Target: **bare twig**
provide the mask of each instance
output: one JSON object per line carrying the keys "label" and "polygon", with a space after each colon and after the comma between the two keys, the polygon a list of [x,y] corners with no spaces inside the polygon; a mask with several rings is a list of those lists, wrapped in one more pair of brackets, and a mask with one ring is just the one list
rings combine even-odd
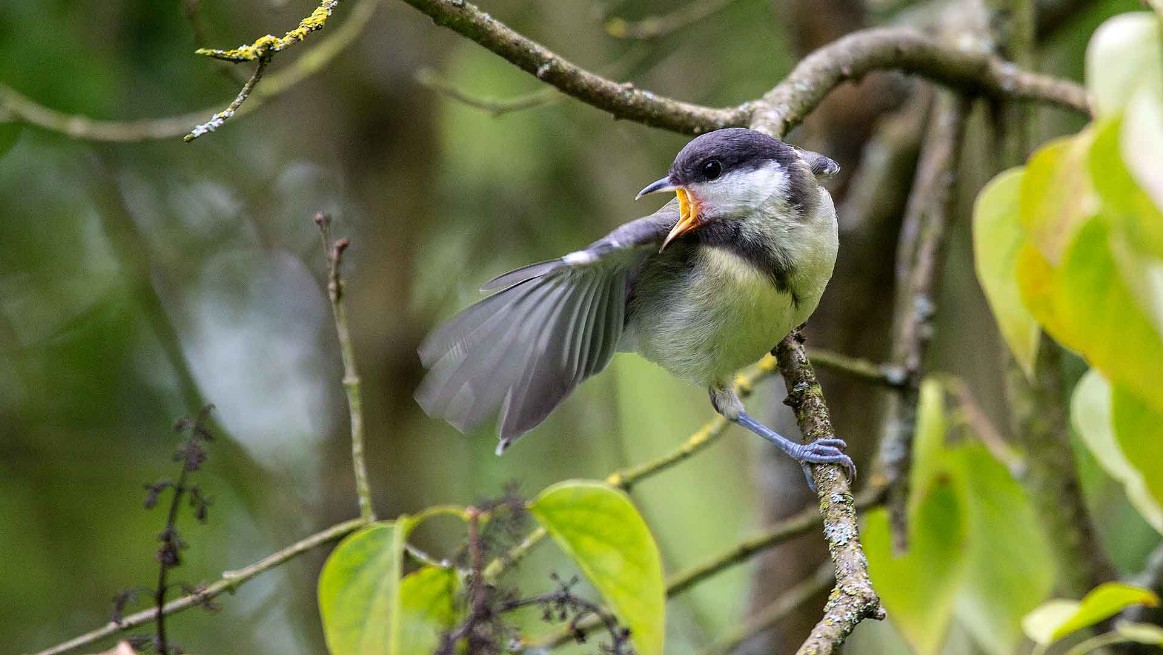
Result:
{"label": "bare twig", "polygon": [[258,63],[252,75],[243,86],[239,93],[226,109],[214,114],[208,121],[197,125],[187,134],[182,138],[186,142],[190,142],[221,127],[228,119],[232,118],[243,104],[249,97],[262,77],[266,67],[270,61],[269,55],[258,58]]}
{"label": "bare twig", "polygon": [[705,655],[726,655],[735,652],[737,648],[749,639],[770,629],[792,612],[826,589],[834,581],[834,574],[830,562],[818,568],[812,575],[789,588],[771,603],[753,615],[746,623],[729,633],[705,651]]}
{"label": "bare twig", "polygon": [[[260,574],[319,546],[339,539],[365,525],[363,519],[354,519],[333,526],[288,546],[256,563],[242,569],[224,572],[221,579],[193,593],[189,593],[166,603],[161,614],[168,615],[194,607],[203,605],[207,601],[227,592],[232,592],[245,583]],[[59,655],[117,634],[154,621],[158,613],[156,609],[149,609],[123,617],[121,621],[116,623],[111,622],[103,627],[89,632],[37,653],[34,655]]]}
{"label": "bare twig", "polygon": [[531,92],[509,98],[497,98],[474,96],[439,78],[433,70],[423,67],[415,73],[414,78],[422,85],[463,104],[483,111],[495,117],[548,104],[560,96],[554,87],[543,87]]}
{"label": "bare twig", "polygon": [[325,254],[329,263],[328,286],[328,296],[331,302],[344,371],[343,383],[348,403],[351,429],[351,445],[355,485],[361,519],[374,522],[375,518],[364,452],[364,434],[361,392],[361,383],[357,368],[353,342],[347,323],[344,295],[345,288],[341,275],[342,256],[350,244],[346,239],[332,241],[330,216],[324,213],[317,213],[314,220],[319,228]]}
{"label": "bare twig", "polygon": [[943,264],[947,228],[953,214],[954,192],[968,104],[967,99],[944,92],[938,96],[903,224],[897,254],[897,295],[893,331],[893,364],[905,372],[906,384],[901,394],[891,397],[885,418],[876,483],[888,488],[888,506],[894,549],[898,554],[907,550],[907,506],[913,437],[915,433],[923,360],[932,336],[932,322],[936,312],[935,290]]}
{"label": "bare twig", "polygon": [[833,351],[816,348],[807,348],[808,357],[812,364],[817,367],[874,385],[886,387],[890,389],[899,389],[903,387],[908,379],[906,373],[902,368],[892,365],[879,364],[865,359],[853,357]]}
{"label": "bare twig", "polygon": [[[824,528],[824,534],[836,573],[836,584],[824,609],[824,614],[798,651],[799,655],[835,653],[859,622],[867,618],[883,619],[885,615],[868,576],[867,561],[861,546],[855,508],[848,481],[842,468],[836,465],[812,466]],[[793,409],[805,443],[835,437],[824,396],[802,344],[802,338],[796,330],[774,349],[788,392],[787,404]]]}
{"label": "bare twig", "polygon": [[962,379],[956,376],[938,373],[930,375],[941,382],[946,392],[952,399],[958,411],[957,419],[970,429],[973,437],[980,441],[995,459],[1005,465],[1014,479],[1020,479],[1026,474],[1026,466],[1024,458],[1020,452],[1012,446],[985,412],[969,385]]}
{"label": "bare twig", "polygon": [[649,16],[632,22],[618,17],[609,18],[604,24],[606,32],[616,38],[642,40],[654,39],[668,35],[707,18],[731,5],[736,0],[689,0],[685,5],[668,13]]}
{"label": "bare twig", "polygon": [[[190,133],[190,126],[216,110],[211,108],[183,115],[131,121],[100,120],[77,114],[68,114],[46,107],[19,93],[10,87],[0,84],[0,122],[19,122],[62,134],[73,139],[95,141],[132,142],[175,138]],[[249,101],[237,108],[234,116],[238,117],[254,111],[266,100],[274,98],[321,69],[356,38],[364,30],[380,0],[359,0],[352,9],[347,20],[282,70],[265,75],[263,84],[253,90]]]}

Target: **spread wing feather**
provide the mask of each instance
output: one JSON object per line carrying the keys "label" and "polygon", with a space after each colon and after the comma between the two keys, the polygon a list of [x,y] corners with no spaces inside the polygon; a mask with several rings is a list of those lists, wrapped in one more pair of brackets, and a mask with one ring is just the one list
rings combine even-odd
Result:
{"label": "spread wing feather", "polygon": [[585,250],[555,260],[533,264],[497,277],[483,288],[497,292],[466,309],[435,330],[418,349],[421,361],[430,370],[416,392],[416,399],[428,414],[445,419],[462,431],[472,430],[499,410],[500,451],[517,438],[540,423],[575,387],[607,365],[617,348],[625,320],[625,301],[637,267],[662,241],[678,219],[677,204],[672,202],[652,215],[620,227]]}

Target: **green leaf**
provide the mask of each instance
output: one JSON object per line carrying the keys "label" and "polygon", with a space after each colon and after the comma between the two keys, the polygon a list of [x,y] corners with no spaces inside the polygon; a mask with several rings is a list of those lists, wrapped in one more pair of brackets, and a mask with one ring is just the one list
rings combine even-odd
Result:
{"label": "green leaf", "polygon": [[1083,226],[1065,256],[1057,277],[1054,295],[1056,311],[1063,322],[1074,335],[1086,335],[1073,346],[1111,382],[1163,413],[1163,385],[1158,384],[1163,370],[1163,337],[1140,308],[1135,297],[1123,282],[1111,252],[1110,230],[1106,221],[1094,220]]}
{"label": "green leaf", "polygon": [[[1092,369],[1086,373],[1076,386],[1071,401],[1071,419],[1076,431],[1101,466],[1110,476],[1123,485],[1127,498],[1145,520],[1163,534],[1163,505],[1148,489],[1142,472],[1129,461],[1115,436],[1112,403],[1112,391],[1106,380],[1096,371]],[[1156,462],[1152,469],[1156,469],[1163,464]]]}
{"label": "green leaf", "polygon": [[564,551],[570,556],[602,596],[622,625],[631,630],[631,641],[639,655],[660,655],[663,649],[666,593],[659,551],[649,529],[626,493],[601,483],[585,481],[568,481],[549,487],[530,503],[530,510]]}
{"label": "green leaf", "polygon": [[1006,467],[994,458],[984,446],[974,441],[969,441],[950,451],[949,458],[957,482],[965,499],[968,531],[965,581],[958,595],[955,611],[956,620],[969,632],[984,651],[993,655],[1008,655],[1014,652],[1022,638],[1020,618],[1049,596],[1053,588],[1056,573],[1049,545],[1040,527],[1040,521],[1023,487],[1015,481]]}
{"label": "green leaf", "polygon": [[[1124,151],[1136,150],[1140,166],[1148,171],[1147,176],[1158,176],[1163,169],[1163,144],[1159,144],[1160,151],[1151,151],[1135,144],[1140,142],[1163,141],[1163,123],[1146,131],[1157,133],[1151,138],[1131,136],[1125,121],[1114,118],[1099,127],[1091,152],[1090,161],[1091,175],[1103,203],[1102,215],[1111,225],[1111,250],[1122,279],[1134,297],[1140,309],[1153,323],[1157,332],[1163,334],[1163,212],[1131,174],[1123,162]],[[1155,180],[1159,190],[1159,198],[1163,200],[1163,180]]]}
{"label": "green leaf", "polygon": [[973,211],[973,246],[976,273],[1003,338],[1027,377],[1031,377],[1041,331],[1035,319],[1023,302],[1016,274],[1018,253],[1024,237],[1019,211],[1023,169],[1012,169],[998,175],[978,194]]}
{"label": "green leaf", "polygon": [[1099,585],[1080,601],[1058,599],[1047,602],[1026,616],[1022,622],[1023,629],[1030,639],[1041,645],[1047,645],[1075,632],[1093,625],[1133,605],[1158,606],[1160,599],[1151,591],[1122,583],[1110,582]]}
{"label": "green leaf", "polygon": [[1160,86],[1163,82],[1163,56],[1160,49],[1160,31],[1158,17],[1146,12],[1132,12],[1113,17],[1101,25],[1094,33],[1088,45],[1086,56],[1086,84],[1093,100],[1095,111],[1100,117],[1114,115],[1124,109],[1137,89],[1145,85]]}
{"label": "green leaf", "polygon": [[402,578],[399,589],[400,635],[398,645],[400,654],[423,653],[434,653],[440,645],[442,636],[456,625],[458,618],[456,599],[460,589],[460,581],[456,570],[432,566],[426,566]]}
{"label": "green leaf", "polygon": [[1139,472],[1144,482],[1145,490],[1154,500],[1157,505],[1163,505],[1163,413],[1156,412],[1137,398],[1118,387],[1113,387],[1111,400],[1114,434],[1119,446],[1129,465]]}
{"label": "green leaf", "polygon": [[1115,628],[1117,633],[1127,639],[1136,643],[1148,645],[1156,645],[1163,646],[1163,628],[1152,624],[1141,623],[1126,621],[1117,621]]}
{"label": "green leaf", "polygon": [[1021,178],[1020,217],[1027,241],[1035,247],[1052,266],[1058,266],[1067,248],[1073,241],[1078,230],[1098,213],[1100,203],[1092,185],[1087,164],[1094,131],[1088,128],[1074,136],[1052,141],[1032,155]]}
{"label": "green leaf", "polygon": [[937,478],[924,495],[910,524],[908,553],[899,557],[893,556],[887,511],[879,509],[866,513],[861,539],[869,562],[870,577],[893,624],[917,654],[926,655],[939,653],[954,614],[956,594],[964,578],[966,523],[957,492],[947,479]]}
{"label": "green leaf", "polygon": [[319,603],[327,646],[332,655],[411,655],[401,648],[400,580],[405,538],[411,527],[411,521],[405,517],[393,522],[375,523],[345,538],[329,556],[320,574],[318,585]]}

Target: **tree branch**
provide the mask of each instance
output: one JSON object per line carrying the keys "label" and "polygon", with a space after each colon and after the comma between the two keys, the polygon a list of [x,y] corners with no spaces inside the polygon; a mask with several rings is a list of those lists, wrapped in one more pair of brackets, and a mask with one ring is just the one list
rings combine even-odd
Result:
{"label": "tree branch", "polygon": [[893,331],[893,364],[905,372],[906,383],[901,393],[890,398],[884,422],[876,484],[886,486],[894,550],[899,554],[907,550],[907,506],[911,463],[923,362],[933,331],[932,323],[936,312],[935,291],[943,266],[947,227],[952,218],[961,147],[969,105],[967,99],[944,92],[938,96],[901,231],[897,254],[897,293]]}
{"label": "tree branch", "polygon": [[745,125],[748,111],[742,107],[716,109],[680,101],[638,89],[629,83],[618,83],[593,73],[567,60],[534,41],[518,33],[470,3],[462,0],[403,0],[428,16],[437,24],[446,27],[479,44],[521,69],[567,94],[619,118],[684,133],[699,133],[724,127]]}
{"label": "tree branch", "polygon": [[[868,576],[867,561],[860,544],[856,513],[848,481],[842,468],[836,465],[812,466],[824,528],[824,534],[836,573],[836,584],[825,606],[823,616],[798,651],[799,655],[835,653],[859,622],[867,618],[883,619],[885,615]],[[822,391],[802,345],[802,338],[797,330],[780,342],[775,351],[788,393],[787,402],[794,412],[805,443],[835,437]]]}
{"label": "tree branch", "polygon": [[897,70],[918,75],[965,93],[1048,103],[1089,116],[1090,111],[1085,89],[1074,82],[1021,70],[1012,64],[985,51],[960,49],[908,28],[893,27],[860,30],[821,48],[804,58],[784,81],[763,97],[752,118],[752,127],[778,135],[785,134],[815,108],[831,90],[843,82],[858,79],[875,70]]}
{"label": "tree branch", "polygon": [[726,108],[712,108],[668,98],[599,76],[569,61],[463,0],[403,0],[440,24],[481,45],[521,69],[565,93],[616,117],[682,133],[695,134],[725,127],[749,125],[781,137],[796,125],[836,87],[845,81],[857,79],[874,70],[900,69],[967,92],[1045,102],[1090,115],[1084,88],[1070,81],[1026,72],[986,52],[961,50],[906,28],[884,28],[859,31],[822,48],[805,58],[781,84],[759,101]]}

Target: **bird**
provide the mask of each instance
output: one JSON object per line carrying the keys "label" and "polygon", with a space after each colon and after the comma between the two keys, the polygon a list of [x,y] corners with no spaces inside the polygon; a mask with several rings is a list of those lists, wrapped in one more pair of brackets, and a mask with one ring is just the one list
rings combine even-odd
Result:
{"label": "bird", "polygon": [[725,128],[698,135],[680,150],[665,176],[642,189],[635,199],[654,193],[675,193],[675,197],[651,215],[624,224],[582,250],[502,274],[481,287],[490,294],[434,329],[417,350],[426,372],[414,398],[429,416],[443,418],[464,433],[497,414],[498,455],[544,420],[581,382],[605,369],[617,351],[636,352],[681,379],[706,387],[715,412],[767,440],[801,464],[812,488],[811,465],[839,464],[851,479],[856,472],[843,440],[829,437],[805,445],[787,438],[750,416],[730,383],[735,371],[759,359],[814,312],[831,277],[838,252],[838,224],[833,199],[820,182],[840,171],[835,161],[749,128]]}

